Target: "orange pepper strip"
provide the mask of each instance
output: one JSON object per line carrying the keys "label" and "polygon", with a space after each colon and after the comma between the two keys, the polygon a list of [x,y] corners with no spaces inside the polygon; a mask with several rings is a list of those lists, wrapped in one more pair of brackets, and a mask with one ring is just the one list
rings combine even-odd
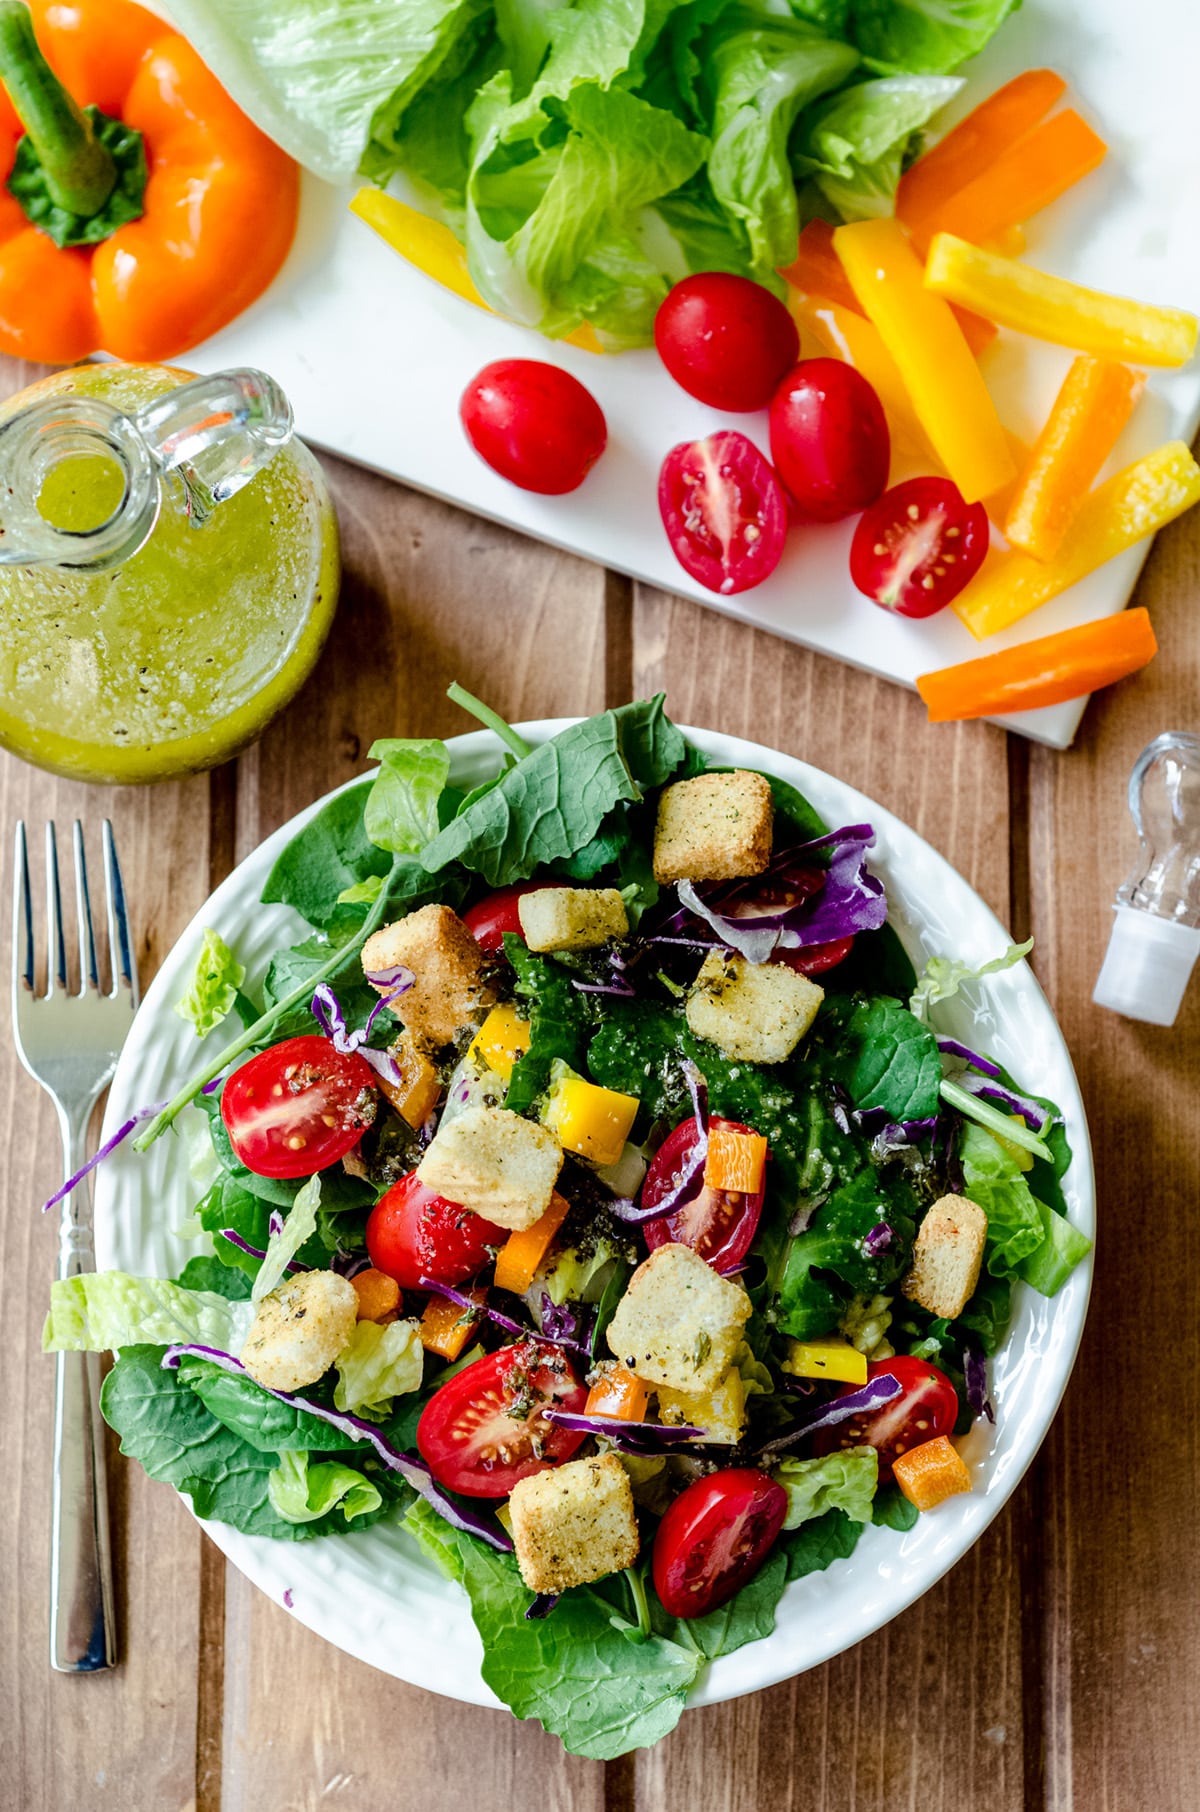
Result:
{"label": "orange pepper strip", "polygon": [[391,1044],[390,1053],[400,1072],[400,1082],[379,1076],[378,1083],[380,1090],[410,1126],[417,1130],[422,1126],[434,1109],[440,1093],[440,1084],[436,1069],[416,1047],[407,1029]]}
{"label": "orange pepper strip", "polygon": [[[419,1337],[423,1348],[449,1360],[458,1359],[478,1323],[478,1314],[472,1314],[446,1298],[430,1296],[419,1326]],[[487,1296],[486,1288],[478,1287],[467,1292],[472,1301],[482,1306]]]}
{"label": "orange pepper strip", "polygon": [[738,1132],[724,1126],[710,1127],[704,1178],[705,1185],[714,1189],[750,1195],[755,1194],[763,1188],[768,1142],[761,1134]]}
{"label": "orange pepper strip", "polygon": [[1143,386],[1144,377],[1119,364],[1082,354],[1074,360],[1024,469],[1001,527],[1010,545],[1041,561],[1055,555],[1065,533],[1128,420]]}
{"label": "orange pepper strip", "polygon": [[799,236],[798,255],[794,262],[779,273],[790,286],[803,294],[836,304],[861,316],[863,311],[848,281],[834,246],[834,228],[822,218],[815,218],[806,224]]}
{"label": "orange pepper strip", "polygon": [[607,1416],[631,1422],[644,1420],[648,1405],[649,1395],[647,1387],[631,1370],[621,1364],[615,1364],[605,1370],[590,1390],[583,1413],[590,1416]]}
{"label": "orange pepper strip", "polygon": [[495,1270],[495,1284],[519,1295],[528,1289],[538,1268],[568,1211],[568,1202],[555,1191],[548,1208],[530,1228],[511,1233],[497,1255]]}
{"label": "orange pepper strip", "polygon": [[985,173],[1000,154],[1031,130],[1048,112],[1065,91],[1065,81],[1053,71],[1041,69],[1024,72],[979,105],[908,169],[899,181],[895,212],[907,227],[918,231],[924,220],[961,189]]}
{"label": "orange pepper strip", "polygon": [[913,232],[919,249],[925,251],[934,232],[945,231],[978,244],[991,244],[1053,202],[1099,165],[1107,150],[1106,144],[1077,112],[1069,108],[1051,117],[998,157],[987,170],[922,219]]}
{"label": "orange pepper strip", "polygon": [[938,1436],[899,1455],[893,1464],[895,1480],[904,1496],[920,1511],[931,1511],[951,1496],[971,1491],[970,1474],[965,1462],[946,1436]]}
{"label": "orange pepper strip", "polygon": [[1158,648],[1146,609],[1139,607],[917,678],[917,689],[928,708],[930,722],[946,722],[996,716],[1050,705],[1081,697],[1142,669],[1153,657]]}

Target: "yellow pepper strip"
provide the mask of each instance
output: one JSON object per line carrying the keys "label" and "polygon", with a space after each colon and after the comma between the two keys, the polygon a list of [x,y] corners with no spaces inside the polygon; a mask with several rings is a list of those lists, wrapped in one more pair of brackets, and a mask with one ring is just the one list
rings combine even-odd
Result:
{"label": "yellow pepper strip", "polygon": [[543,1215],[529,1228],[511,1233],[497,1255],[494,1278],[497,1287],[522,1295],[529,1287],[537,1270],[568,1212],[568,1202],[555,1191]]}
{"label": "yellow pepper strip", "polygon": [[1001,525],[1009,545],[1041,561],[1051,559],[1124,427],[1143,387],[1144,379],[1126,366],[1080,354],[1073,362],[1033,450],[1023,467],[1018,487]]}
{"label": "yellow pepper strip", "polygon": [[826,353],[853,366],[871,384],[882,404],[896,443],[925,461],[937,461],[932,448],[917,418],[895,363],[875,327],[864,316],[832,301],[801,293],[789,285],[788,308],[802,335],[815,339]]}
{"label": "yellow pepper strip", "polygon": [[531,1041],[531,1024],[519,1016],[515,1007],[510,1002],[495,1007],[490,1011],[469,1047],[469,1054],[481,1067],[491,1070],[506,1082],[510,1081],[517,1061],[529,1050]]}
{"label": "yellow pepper strip", "polygon": [[1136,461],[1086,496],[1054,556],[1043,562],[1017,551],[994,555],[952,603],[952,608],[978,640],[1009,627],[1115,556],[1165,525],[1200,499],[1200,469],[1183,442],[1170,442]]}
{"label": "yellow pepper strip", "polygon": [[432,1113],[441,1091],[437,1070],[416,1047],[410,1034],[405,1029],[391,1045],[390,1053],[399,1071],[399,1082],[379,1076],[378,1086],[399,1114],[414,1129],[420,1128]]}
{"label": "yellow pepper strip", "polygon": [[569,1075],[555,1083],[548,1095],[542,1113],[543,1122],[556,1134],[563,1147],[602,1166],[615,1163],[620,1156],[637,1114],[639,1103],[637,1098],[603,1088],[577,1076]]}
{"label": "yellow pepper strip", "polygon": [[1186,364],[1196,350],[1198,318],[1181,310],[1141,303],[1080,286],[971,244],[950,234],[938,233],[932,241],[926,267],[925,283],[933,293],[980,313],[997,324],[1036,338],[1097,356],[1153,366],[1176,367]]}
{"label": "yellow pepper strip", "polygon": [[865,1384],[868,1376],[867,1357],[838,1336],[804,1342],[791,1339],[781,1369],[792,1376],[825,1379],[854,1384]]}
{"label": "yellow pepper strip", "polygon": [[960,328],[947,305],[925,287],[921,267],[900,225],[892,218],[853,223],[836,229],[833,242],[859,301],[895,363],[916,414],[942,465],[969,503],[1000,490],[1015,475],[1015,466],[988,390]]}
{"label": "yellow pepper strip", "polygon": [[[470,277],[465,249],[449,228],[372,185],[357,190],[349,205],[351,211],[375,231],[393,249],[437,283],[478,308],[493,313]],[[606,350],[587,322],[564,338],[570,343],[590,352],[602,353]]]}
{"label": "yellow pepper strip", "polygon": [[709,1392],[687,1393],[660,1386],[655,1390],[660,1421],[666,1425],[689,1425],[705,1431],[695,1439],[712,1443],[737,1444],[745,1428],[745,1396],[743,1379],[738,1369],[732,1366]]}

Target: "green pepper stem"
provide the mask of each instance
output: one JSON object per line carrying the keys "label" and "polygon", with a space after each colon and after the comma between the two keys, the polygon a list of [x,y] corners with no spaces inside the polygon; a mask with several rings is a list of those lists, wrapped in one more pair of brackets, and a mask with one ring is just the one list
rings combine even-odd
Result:
{"label": "green pepper stem", "polygon": [[447,695],[450,699],[493,731],[519,760],[532,753],[532,748],[502,717],[456,682],[447,688]]}
{"label": "green pepper stem", "polygon": [[87,219],[101,212],[117,183],[117,167],[109,150],[96,139],[90,122],[52,71],[36,41],[29,7],[20,0],[0,0],[0,77],[36,152],[50,197],[59,208]]}

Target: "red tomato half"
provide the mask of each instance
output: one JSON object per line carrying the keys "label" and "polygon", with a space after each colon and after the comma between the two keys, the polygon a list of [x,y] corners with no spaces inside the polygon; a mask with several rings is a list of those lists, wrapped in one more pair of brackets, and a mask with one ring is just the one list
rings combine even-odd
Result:
{"label": "red tomato half", "polygon": [[501,1498],[508,1496],[517,1481],[568,1459],[586,1437],[581,1433],[561,1429],[546,1420],[544,1410],[553,1407],[581,1414],[588,1396],[561,1349],[530,1339],[475,1361],[439,1388],[424,1409],[417,1427],[417,1447],[439,1481],[449,1489],[474,1497]]}
{"label": "red tomato half", "polygon": [[377,1097],[374,1072],[359,1055],[339,1053],[328,1038],[306,1034],[269,1047],[233,1072],[222,1089],[221,1115],[238,1160],[258,1175],[280,1179],[308,1176],[334,1163],[350,1151],[374,1118]]}
{"label": "red tomato half", "polygon": [[399,1179],[374,1206],[366,1224],[366,1246],[373,1265],[393,1278],[405,1290],[419,1287],[422,1276],[451,1286],[473,1277],[507,1238],[508,1233],[471,1211],[438,1195],[418,1181],[415,1171]]}
{"label": "red tomato half", "polygon": [[498,360],[483,368],[466,388],[460,402],[460,417],[470,442],[481,458],[504,478],[526,490],[544,494],[562,494],[577,488],[605,449],[607,436],[604,414],[588,390],[568,372],[546,362],[523,359]]}
{"label": "red tomato half", "polygon": [[[764,1190],[750,1195],[703,1186],[697,1196],[671,1214],[642,1226],[649,1250],[671,1243],[688,1245],[718,1272],[725,1273],[735,1268],[746,1255],[755,1234],[764,1199]],[[697,1141],[698,1130],[694,1116],[674,1128],[657,1153],[644,1180],[641,1197],[642,1207],[650,1207],[662,1200],[677,1183],[684,1160]],[[744,1133],[754,1130],[740,1123],[713,1119],[710,1125]]]}
{"label": "red tomato half", "polygon": [[[890,1374],[902,1385],[902,1394],[877,1410],[859,1415],[819,1433],[815,1440],[819,1453],[868,1444],[879,1449],[879,1483],[890,1482],[894,1460],[909,1449],[952,1431],[958,1415],[958,1397],[950,1380],[935,1365],[907,1355],[868,1363],[868,1380]],[[845,1397],[860,1386],[846,1385],[837,1394]]]}
{"label": "red tomato half", "polygon": [[838,359],[816,358],[799,362],[780,384],[769,409],[771,455],[780,480],[795,501],[804,519],[832,522],[872,504],[886,486],[890,456],[890,435],[883,409],[873,388],[854,367]]}
{"label": "red tomato half", "polygon": [[683,568],[708,589],[726,595],[742,592],[764,581],[777,566],[786,540],[787,514],[782,490],[767,460],[747,437],[735,431],[722,431],[699,441],[678,444],[667,456],[660,471],[658,496],[661,516],[670,545]]}
{"label": "red tomato half", "polygon": [[489,954],[503,954],[503,935],[510,933],[523,937],[518,911],[518,901],[524,894],[538,890],[545,884],[531,881],[503,887],[487,895],[464,912],[463,921],[483,951]]}
{"label": "red tomato half", "polygon": [[799,355],[799,333],[785,305],[762,285],[739,275],[712,272],[693,275],[676,284],[657,312],[654,329],[656,347],[669,373],[687,393],[713,408],[734,411],[752,411],[766,406],[779,380]]}
{"label": "red tomato half", "polygon": [[698,1617],[728,1601],[758,1571],[776,1541],[787,1510],[787,1494],[782,1486],[753,1468],[729,1468],[695,1480],[670,1505],[659,1526],[655,1540],[652,1567],[654,1586],[667,1613],[680,1618]]}
{"label": "red tomato half", "polygon": [[[753,897],[729,905],[724,909],[729,916],[750,918],[766,915],[800,903],[820,891],[826,881],[826,871],[817,865],[797,863],[784,869],[758,890]],[[851,935],[827,942],[777,951],[771,960],[810,976],[828,971],[844,960],[853,946],[855,937]]]}
{"label": "red tomato half", "polygon": [[866,511],[856,528],[849,555],[852,581],[862,593],[885,608],[910,618],[923,618],[938,612],[958,594],[981,567],[989,545],[989,524],[983,503],[967,505],[950,479],[930,476],[912,479],[890,489]]}

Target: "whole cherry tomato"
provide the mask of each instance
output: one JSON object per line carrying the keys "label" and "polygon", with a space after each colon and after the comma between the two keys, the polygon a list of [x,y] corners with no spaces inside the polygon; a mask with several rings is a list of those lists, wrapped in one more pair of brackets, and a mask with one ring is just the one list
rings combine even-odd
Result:
{"label": "whole cherry tomato", "polygon": [[577,488],[605,449],[607,433],[604,415],[589,391],[573,375],[547,362],[524,359],[506,359],[489,364],[467,385],[460,402],[460,417],[471,444],[485,462],[506,479],[524,489],[543,494],[563,494]]}
{"label": "whole cherry tomato", "polygon": [[683,389],[703,403],[722,410],[752,411],[766,406],[783,374],[799,356],[799,333],[785,305],[765,287],[743,276],[720,272],[691,275],[675,285],[657,311],[654,328],[656,347],[669,373]]}
{"label": "whole cherry tomato", "polygon": [[804,518],[811,521],[832,522],[874,503],[886,485],[890,458],[890,435],[884,411],[873,388],[852,365],[833,358],[816,358],[800,361],[780,384],[770,405],[770,446],[777,474]]}

